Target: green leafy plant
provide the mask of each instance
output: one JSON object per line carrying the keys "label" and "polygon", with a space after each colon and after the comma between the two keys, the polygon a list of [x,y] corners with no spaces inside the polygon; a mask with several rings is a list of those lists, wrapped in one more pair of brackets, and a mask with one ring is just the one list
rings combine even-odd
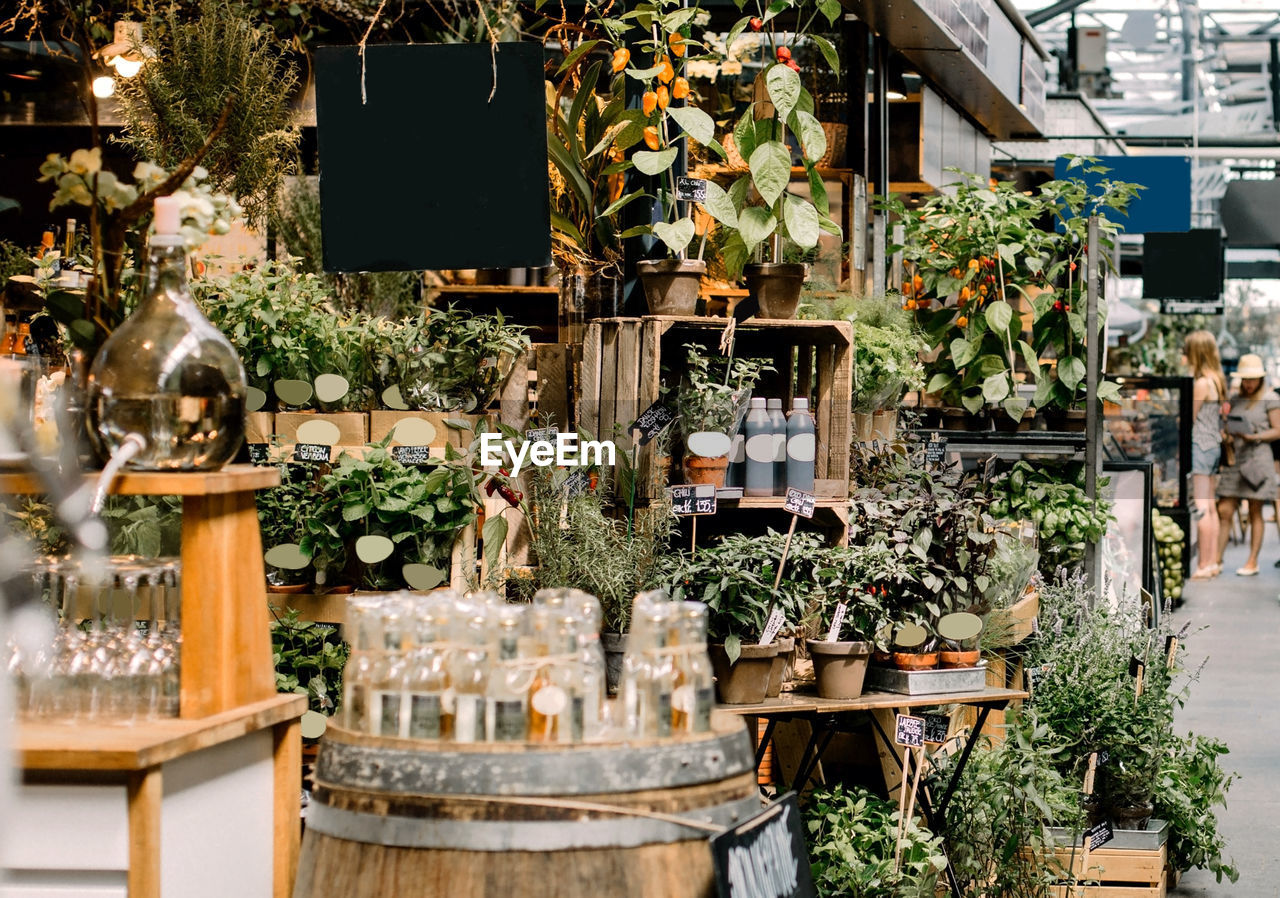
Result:
{"label": "green leafy plant", "polygon": [[843,296],[836,300],[812,300],[799,317],[808,318],[852,320],[854,333],[853,411],[863,413],[896,407],[903,391],[919,389],[925,384],[920,354],[929,348],[920,334],[913,317],[901,307],[901,299],[895,293],[877,298],[858,298]]}
{"label": "green leafy plant", "polygon": [[846,608],[841,634],[843,640],[874,641],[892,621],[887,598],[891,591],[896,595],[908,584],[914,587],[918,584],[919,572],[916,556],[910,553],[899,554],[885,543],[873,542],[828,549],[821,553],[817,571],[818,595],[817,638],[825,638],[838,605],[845,604]]}
{"label": "green leafy plant", "polygon": [[[299,544],[308,530],[308,521],[319,518],[324,498],[310,467],[292,464],[279,452],[275,461],[280,471],[280,485],[255,493],[263,550],[267,552],[280,545]],[[267,581],[273,585],[288,585],[306,582],[310,575],[306,569],[298,571],[278,568],[268,568]]]}
{"label": "green leafy plant", "polygon": [[272,607],[271,637],[277,692],[307,695],[309,709],[332,717],[341,702],[343,669],[350,652],[349,646],[340,639],[336,627],[300,620],[297,609],[289,609],[282,616]]}
{"label": "green leafy plant", "polygon": [[1219,829],[1216,808],[1225,806],[1227,792],[1235,778],[1222,770],[1220,758],[1229,753],[1226,745],[1220,740],[1193,734],[1184,737],[1174,734],[1166,740],[1167,748],[1160,765],[1154,799],[1156,816],[1170,823],[1169,862],[1174,870],[1185,871],[1193,868],[1208,869],[1220,884],[1224,877],[1234,884],[1240,873],[1224,856],[1227,844]]}
{"label": "green leafy plant", "polygon": [[668,555],[664,561],[665,578],[673,598],[700,601],[709,606],[708,639],[712,642],[722,642],[731,663],[738,658],[742,642],[758,642],[772,606],[780,608],[792,626],[803,624],[817,584],[817,568],[821,561],[818,535],[810,533],[797,533],[793,536],[783,576],[776,592],[772,589],[786,536],[770,530],[764,537],[741,534],[726,535],[718,544],[691,552]]}
{"label": "green leafy plant", "polygon": [[1019,461],[991,482],[992,503],[990,510],[993,517],[1029,520],[1035,523],[1046,552],[1042,553],[1042,564],[1050,566],[1046,574],[1050,576],[1058,565],[1072,563],[1083,558],[1086,543],[1099,543],[1104,538],[1112,516],[1110,503],[1103,499],[1091,500],[1083,488],[1083,468],[1077,464],[1056,468]]}
{"label": "green leafy plant", "polygon": [[[824,898],[933,898],[940,873],[947,868],[947,857],[941,839],[924,829],[915,818],[907,822],[905,833],[899,842],[900,816],[896,805],[860,788],[846,788],[837,785],[813,792],[803,813],[811,871],[816,893]],[[895,866],[894,857],[900,847],[901,863]]]}
{"label": "green leafy plant", "polygon": [[71,548],[70,535],[62,527],[52,507],[41,498],[30,496],[9,496],[0,505],[9,523],[9,531],[19,533],[27,540],[33,554],[50,555],[63,555]]}
{"label": "green leafy plant", "polygon": [[663,584],[659,568],[676,521],[666,500],[659,500],[627,519],[615,514],[607,477],[602,477],[594,488],[569,499],[565,494],[565,482],[572,472],[540,466],[529,475],[530,492],[525,505],[533,552],[538,562],[532,581],[524,584],[530,591],[546,587],[577,587],[598,597],[603,612],[603,631],[624,634],[629,628],[633,596]]}
{"label": "green leafy plant", "polygon": [[153,30],[157,53],[134,79],[123,79],[116,94],[127,125],[121,139],[144,156],[170,168],[200,149],[217,123],[224,121],[218,138],[202,161],[215,187],[238,198],[251,225],[266,223],[285,175],[290,169],[301,133],[290,125],[289,100],[298,83],[297,67],[286,58],[270,31],[257,25],[229,0],[203,0],[196,15],[185,16],[172,6],[161,27]]}
{"label": "green leafy plant", "polygon": [[733,434],[739,426],[750,396],[761,374],[775,370],[766,362],[752,359],[711,357],[703,345],[685,344],[687,366],[677,394],[677,402],[683,431],[686,435],[703,431]]}
{"label": "green leafy plant", "polygon": [[181,496],[109,496],[101,514],[108,528],[110,553],[121,555],[140,555],[145,557],[178,556],[181,552],[181,522],[182,500]]}

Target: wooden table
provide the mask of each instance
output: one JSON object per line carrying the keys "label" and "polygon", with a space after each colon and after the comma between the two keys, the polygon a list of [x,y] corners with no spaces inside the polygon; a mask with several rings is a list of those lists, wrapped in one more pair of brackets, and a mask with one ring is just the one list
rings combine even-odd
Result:
{"label": "wooden table", "polygon": [[[945,852],[945,811],[953,795],[990,711],[1004,707],[1012,701],[1028,698],[1028,692],[1011,689],[987,687],[979,691],[922,695],[908,695],[884,692],[865,693],[856,699],[842,700],[824,699],[808,692],[787,693],[759,704],[745,705],[719,705],[720,709],[756,720],[763,718],[767,724],[757,747],[756,763],[758,768],[776,725],[781,720],[804,719],[811,724],[811,735],[800,759],[791,789],[802,791],[816,770],[822,756],[835,735],[852,715],[865,716],[870,719],[877,736],[899,769],[898,748],[874,712],[887,711],[906,713],[911,710],[950,705],[970,705],[979,708],[976,723],[971,727],[946,786],[935,808],[927,794],[922,792],[919,799],[922,814],[931,831],[943,837]],[[953,894],[962,894],[952,868],[948,863],[947,874]],[[752,725],[753,734],[759,730]]]}

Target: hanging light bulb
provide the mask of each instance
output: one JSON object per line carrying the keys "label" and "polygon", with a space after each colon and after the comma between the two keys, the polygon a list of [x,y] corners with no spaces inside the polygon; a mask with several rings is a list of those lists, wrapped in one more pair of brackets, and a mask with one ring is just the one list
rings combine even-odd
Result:
{"label": "hanging light bulb", "polygon": [[104,99],[112,96],[115,91],[115,79],[110,75],[103,75],[93,79],[91,87],[95,97]]}
{"label": "hanging light bulb", "polygon": [[155,56],[155,51],[148,45],[143,42],[143,28],[141,22],[119,21],[114,24],[113,41],[94,55],[116,69],[121,77],[129,78],[135,76],[147,60]]}

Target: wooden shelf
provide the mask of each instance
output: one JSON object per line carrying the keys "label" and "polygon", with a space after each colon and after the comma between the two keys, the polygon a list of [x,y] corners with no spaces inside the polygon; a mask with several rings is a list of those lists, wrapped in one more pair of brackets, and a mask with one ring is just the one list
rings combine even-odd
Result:
{"label": "wooden shelf", "polygon": [[[735,507],[745,510],[752,509],[783,509],[785,502],[785,497],[780,496],[766,497],[744,497],[740,499],[728,499],[718,500],[718,506]],[[840,511],[847,510],[849,503],[849,498],[827,498],[817,497],[815,501],[815,508]]]}
{"label": "wooden shelf", "polygon": [[929,707],[957,704],[1004,704],[1029,697],[1025,691],[988,687],[980,691],[923,695],[910,695],[882,692],[865,693],[857,699],[839,700],[823,699],[811,694],[799,693],[787,693],[759,704],[747,705],[717,705],[718,709],[746,716],[760,716],[819,713],[839,713],[856,711]]}
{"label": "wooden shelf", "polygon": [[553,296],[558,295],[558,287],[552,286],[504,285],[473,285],[451,284],[449,285],[430,286],[423,288],[426,293],[450,294],[459,295],[540,295]]}
{"label": "wooden shelf", "polygon": [[[732,174],[737,175],[749,174],[749,168],[734,168],[728,165],[703,163],[694,167],[692,174],[696,176]],[[818,174],[825,178],[839,179],[853,174],[854,170],[850,168],[817,167]],[[793,177],[807,175],[807,169],[802,166],[793,166],[790,171]]]}
{"label": "wooden shelf", "polygon": [[283,694],[229,711],[194,720],[171,719],[115,724],[100,724],[89,722],[20,722],[16,729],[15,747],[19,754],[22,767],[28,770],[65,770],[132,771],[140,770],[298,718],[306,709],[306,696]]}
{"label": "wooden shelf", "polygon": [[[122,472],[111,486],[110,493],[117,495],[158,495],[207,496],[259,490],[279,486],[279,473],[276,468],[247,465],[229,465],[217,471],[201,472]],[[0,494],[29,494],[42,492],[44,488],[39,478],[29,472],[0,473]],[[92,482],[96,481],[98,472],[91,472],[85,477]]]}

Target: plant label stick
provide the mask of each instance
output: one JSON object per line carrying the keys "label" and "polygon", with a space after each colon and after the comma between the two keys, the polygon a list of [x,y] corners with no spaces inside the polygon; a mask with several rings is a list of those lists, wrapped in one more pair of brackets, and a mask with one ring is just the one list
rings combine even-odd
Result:
{"label": "plant label stick", "polygon": [[760,645],[768,645],[773,642],[785,621],[785,613],[780,609],[773,609],[770,614],[760,641]]}
{"label": "plant label stick", "polygon": [[831,626],[827,636],[827,641],[831,642],[835,642],[839,640],[840,632],[847,610],[847,602],[842,602],[838,604],[834,613]]}
{"label": "plant label stick", "polygon": [[924,748],[914,750],[914,758],[915,770],[910,795],[905,812],[900,821],[900,832],[899,839],[895,854],[895,869],[899,866],[902,842],[905,838],[908,826],[908,822],[912,819],[924,764]]}
{"label": "plant label stick", "polygon": [[1093,751],[1090,755],[1082,791],[1086,795],[1092,795],[1095,787],[1095,779],[1098,762],[1098,753]]}
{"label": "plant label stick", "polygon": [[1166,665],[1169,669],[1173,668],[1176,656],[1179,646],[1179,641],[1176,635],[1171,634],[1167,637],[1165,646],[1166,656]]}
{"label": "plant label stick", "polygon": [[910,766],[911,750],[909,746],[904,746],[901,764],[902,776],[899,792],[897,837],[895,841],[895,846],[894,868],[896,873],[900,862],[900,848],[905,832],[904,825],[907,787],[910,776]]}

